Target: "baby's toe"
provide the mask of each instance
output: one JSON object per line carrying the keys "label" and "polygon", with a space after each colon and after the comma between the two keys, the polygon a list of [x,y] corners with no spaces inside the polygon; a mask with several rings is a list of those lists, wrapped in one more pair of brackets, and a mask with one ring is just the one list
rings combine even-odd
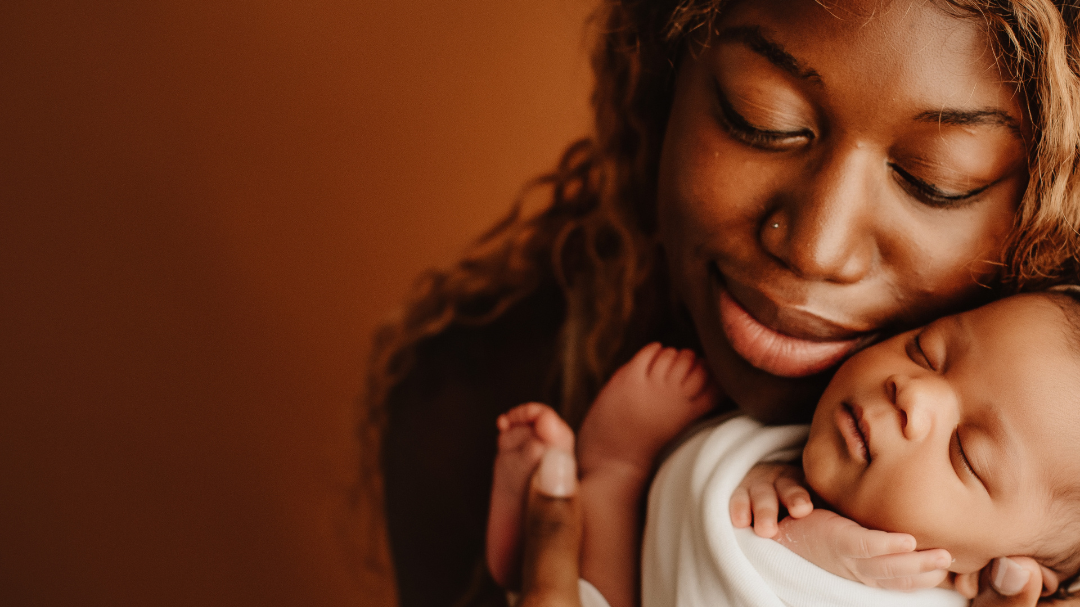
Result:
{"label": "baby's toe", "polygon": [[673,368],[679,355],[679,350],[672,348],[662,348],[656,355],[649,369],[648,376],[653,380],[665,381],[670,377]]}
{"label": "baby's toe", "polygon": [[550,408],[539,417],[534,424],[537,437],[547,446],[573,453],[574,448],[574,432],[557,413]]}

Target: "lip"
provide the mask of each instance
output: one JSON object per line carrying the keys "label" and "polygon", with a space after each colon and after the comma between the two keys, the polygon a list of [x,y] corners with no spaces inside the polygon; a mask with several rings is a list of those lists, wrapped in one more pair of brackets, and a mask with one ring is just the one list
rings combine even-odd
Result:
{"label": "lip", "polygon": [[856,323],[835,320],[809,309],[807,305],[801,305],[783,301],[763,291],[724,274],[719,268],[714,266],[713,273],[715,280],[746,310],[759,322],[784,335],[809,341],[822,342],[844,341],[861,338],[876,331],[877,327]]}
{"label": "lip", "polygon": [[861,408],[844,402],[835,412],[835,421],[838,429],[845,442],[848,451],[852,458],[865,465],[870,463],[869,442],[870,438],[869,427],[863,418]]}
{"label": "lip", "polygon": [[[799,323],[797,336],[767,325],[760,321],[732,296],[721,276],[717,276],[714,284],[722,328],[732,348],[751,365],[775,376],[794,378],[814,375],[835,366],[860,347],[872,341],[874,334],[857,332],[801,310],[794,315],[780,314],[789,317],[795,316],[808,322]],[[776,310],[789,311],[769,301]]]}

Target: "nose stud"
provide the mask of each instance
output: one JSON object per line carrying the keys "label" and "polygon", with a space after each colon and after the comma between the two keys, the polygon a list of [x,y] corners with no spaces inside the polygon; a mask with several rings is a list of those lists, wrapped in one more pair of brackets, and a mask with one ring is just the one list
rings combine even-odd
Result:
{"label": "nose stud", "polygon": [[779,228],[779,223],[772,223],[771,226],[772,228],[777,229]]}

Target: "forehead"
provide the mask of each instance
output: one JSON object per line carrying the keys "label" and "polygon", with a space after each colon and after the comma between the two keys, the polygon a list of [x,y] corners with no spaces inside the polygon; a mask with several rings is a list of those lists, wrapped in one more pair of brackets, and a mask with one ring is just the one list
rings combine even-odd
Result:
{"label": "forehead", "polygon": [[721,21],[718,28],[757,27],[805,67],[819,75],[823,91],[861,91],[879,103],[858,102],[867,108],[867,114],[882,119],[881,110],[893,104],[881,103],[891,101],[922,108],[937,108],[957,105],[1001,107],[1019,115],[1019,106],[1012,87],[1004,85],[984,24],[979,20],[948,13],[934,3],[923,0],[853,0],[837,2],[809,0],[758,0],[738,3]]}
{"label": "forehead", "polygon": [[1055,489],[1065,484],[1075,485],[1080,471],[1080,376],[1080,355],[1072,335],[1074,328],[1056,301],[1044,296],[1024,295],[1009,298],[958,316],[956,331],[964,336],[957,340],[955,349],[958,359],[956,375],[964,390],[965,407],[977,412],[980,407],[991,409],[1016,439],[1019,457],[1028,463],[1028,471],[1037,472],[1027,480],[1041,479]]}

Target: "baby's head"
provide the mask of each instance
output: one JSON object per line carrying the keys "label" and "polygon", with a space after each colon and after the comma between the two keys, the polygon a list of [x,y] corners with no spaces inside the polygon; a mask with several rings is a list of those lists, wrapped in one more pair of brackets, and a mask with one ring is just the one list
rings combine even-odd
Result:
{"label": "baby's head", "polygon": [[870,528],[913,534],[920,548],[946,548],[955,559],[951,570],[958,573],[976,572],[998,556],[1031,556],[1041,564],[1050,591],[1080,569],[1080,303],[1064,292],[1052,292],[1011,297],[900,335],[858,353],[840,368],[818,403],[803,459],[808,484],[840,513]]}

